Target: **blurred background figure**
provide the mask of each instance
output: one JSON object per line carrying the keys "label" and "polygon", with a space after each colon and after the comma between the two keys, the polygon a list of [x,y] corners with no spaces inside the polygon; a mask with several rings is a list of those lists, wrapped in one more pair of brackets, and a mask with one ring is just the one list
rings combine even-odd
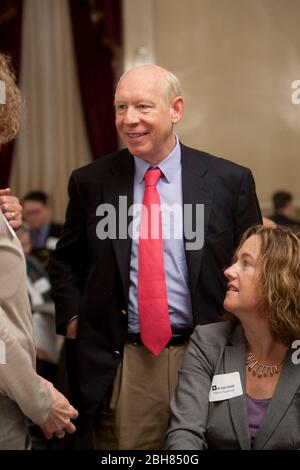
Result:
{"label": "blurred background figure", "polygon": [[19,238],[26,258],[27,280],[27,284],[33,318],[33,326],[37,349],[37,370],[39,374],[51,382],[55,382],[57,370],[57,365],[60,355],[63,342],[63,337],[56,334],[55,328],[54,305],[50,295],[51,286],[47,272],[42,263],[35,257],[31,255],[30,227],[24,222],[17,233]]}
{"label": "blurred background figure", "polygon": [[52,221],[52,215],[49,195],[39,189],[35,191],[31,191],[23,197],[23,213],[24,219],[27,223],[30,229],[31,254],[39,260],[46,266],[50,252],[54,250],[61,233],[62,226],[59,224]]}
{"label": "blurred background figure", "polygon": [[273,206],[273,213],[270,217],[276,224],[283,225],[294,225],[300,228],[300,221],[295,219],[294,212],[293,197],[291,193],[286,191],[278,191],[273,194],[272,198]]}

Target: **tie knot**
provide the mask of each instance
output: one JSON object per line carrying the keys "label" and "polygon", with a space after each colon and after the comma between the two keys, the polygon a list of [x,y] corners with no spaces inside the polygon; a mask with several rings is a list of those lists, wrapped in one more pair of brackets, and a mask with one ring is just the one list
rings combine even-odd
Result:
{"label": "tie knot", "polygon": [[158,168],[153,168],[155,169],[150,169],[147,171],[146,171],[144,176],[145,182],[145,187],[153,186],[157,186],[156,185],[162,174],[160,169]]}

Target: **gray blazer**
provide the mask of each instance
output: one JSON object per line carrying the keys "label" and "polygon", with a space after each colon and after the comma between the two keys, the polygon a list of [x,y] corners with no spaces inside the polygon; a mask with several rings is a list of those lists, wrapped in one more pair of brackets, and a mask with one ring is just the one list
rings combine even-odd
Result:
{"label": "gray blazer", "polygon": [[22,450],[30,447],[26,418],[28,417],[37,424],[41,424],[47,419],[52,401],[51,393],[41,382],[41,378],[35,373],[35,348],[33,336],[31,312],[27,292],[27,282],[24,255],[19,240],[9,230],[3,216],[0,211],[0,343],[0,449]]}
{"label": "gray blazer", "polygon": [[[179,383],[171,403],[172,417],[166,440],[166,448],[184,450],[215,449],[251,449],[251,442],[249,430],[245,392],[245,366],[246,348],[244,334],[241,326],[234,327],[231,322],[227,321],[208,325],[196,327],[185,355],[179,375]],[[277,449],[284,450],[300,448],[300,365],[294,365],[291,360],[292,348],[288,353],[276,388],[253,444],[253,449]],[[240,372],[243,395],[221,401],[209,402],[208,398],[212,379],[214,375],[234,372]]]}

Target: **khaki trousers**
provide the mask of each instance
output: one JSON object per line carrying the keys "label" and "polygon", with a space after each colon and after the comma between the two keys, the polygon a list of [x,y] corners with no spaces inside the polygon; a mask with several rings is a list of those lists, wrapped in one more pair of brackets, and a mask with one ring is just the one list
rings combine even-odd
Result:
{"label": "khaki trousers", "polygon": [[123,360],[117,372],[111,388],[105,397],[94,419],[94,448],[98,450],[157,450],[163,448],[165,434],[169,425],[170,411],[170,399],[178,380],[178,373],[188,341],[181,345],[166,347],[159,356],[154,357],[143,345],[125,344]]}

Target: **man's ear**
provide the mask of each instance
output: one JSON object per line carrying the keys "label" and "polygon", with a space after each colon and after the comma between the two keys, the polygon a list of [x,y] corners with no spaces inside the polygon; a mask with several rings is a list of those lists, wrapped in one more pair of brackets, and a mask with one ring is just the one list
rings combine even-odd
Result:
{"label": "man's ear", "polygon": [[175,124],[180,120],[183,115],[184,111],[184,101],[183,97],[179,96],[175,98],[174,98],[171,104],[171,119],[174,125]]}

